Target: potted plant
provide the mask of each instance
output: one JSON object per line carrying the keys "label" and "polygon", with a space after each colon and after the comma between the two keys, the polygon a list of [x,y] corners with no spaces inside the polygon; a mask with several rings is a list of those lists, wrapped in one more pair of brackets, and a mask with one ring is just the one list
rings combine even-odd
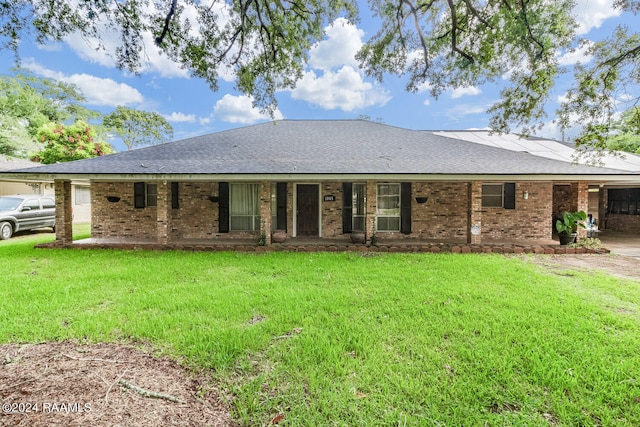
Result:
{"label": "potted plant", "polygon": [[564,212],[562,219],[556,220],[556,229],[559,233],[560,245],[566,245],[576,241],[578,227],[586,228],[582,221],[585,221],[587,216],[583,210],[578,212]]}

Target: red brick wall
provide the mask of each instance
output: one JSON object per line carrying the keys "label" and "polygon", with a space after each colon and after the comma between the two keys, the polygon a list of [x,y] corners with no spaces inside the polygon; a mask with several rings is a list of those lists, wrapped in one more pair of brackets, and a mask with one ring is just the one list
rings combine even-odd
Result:
{"label": "red brick wall", "polygon": [[179,190],[179,209],[173,210],[171,238],[175,239],[191,239],[212,238],[218,235],[218,222],[219,208],[218,204],[209,200],[209,196],[218,196],[218,184],[210,182],[181,182],[178,184]]}
{"label": "red brick wall", "polygon": [[[412,231],[410,235],[382,232],[378,233],[380,239],[414,239],[440,241],[466,241],[467,236],[468,182],[419,182],[412,185]],[[157,207],[134,209],[133,183],[92,183],[92,237],[119,237],[145,239],[158,239],[157,220]],[[482,237],[499,238],[506,235],[510,238],[551,238],[552,198],[553,188],[551,183],[517,183],[516,188],[516,210],[481,208]],[[213,182],[180,182],[179,187],[179,209],[169,209],[170,241],[197,239],[236,238],[257,237],[259,233],[218,233],[218,204],[210,201],[209,196],[218,195],[218,184]],[[321,194],[322,238],[345,240],[349,237],[342,234],[342,182],[325,182],[320,184]],[[293,201],[294,183],[288,183],[288,235],[292,236],[295,206]],[[368,189],[367,214],[375,213],[375,190]],[[121,197],[119,202],[111,203],[106,200],[107,195]],[[427,202],[422,204],[415,203],[415,197],[428,197]],[[335,195],[335,201],[324,201],[324,195]],[[529,196],[527,200],[522,199],[523,191],[528,191]],[[375,182],[369,181],[368,186],[375,186]]]}
{"label": "red brick wall", "polygon": [[631,232],[635,233],[640,232],[640,215],[629,215],[613,214],[609,214],[607,220],[606,229],[614,231],[625,232]]}
{"label": "red brick wall", "polygon": [[[552,235],[552,209],[553,187],[551,183],[520,182],[516,184],[515,196],[516,204],[516,209],[488,208],[483,208],[482,215],[482,236],[494,239],[503,237],[516,238],[527,238],[550,239]],[[524,199],[522,194],[528,191],[528,199]]]}
{"label": "red brick wall", "polygon": [[[91,187],[92,215],[92,237],[99,238],[111,238],[120,237],[155,240],[157,236],[157,229],[156,225],[157,217],[156,207],[152,207],[141,209],[134,209],[134,186],[133,182],[121,183],[100,183],[92,182]],[[109,202],[107,196],[121,197],[118,202]]]}

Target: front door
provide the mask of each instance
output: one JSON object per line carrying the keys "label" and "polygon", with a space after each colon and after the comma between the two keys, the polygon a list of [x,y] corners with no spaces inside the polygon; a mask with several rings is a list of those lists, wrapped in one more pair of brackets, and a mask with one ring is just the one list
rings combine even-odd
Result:
{"label": "front door", "polygon": [[308,236],[319,237],[319,184],[297,184],[297,196],[296,236]]}

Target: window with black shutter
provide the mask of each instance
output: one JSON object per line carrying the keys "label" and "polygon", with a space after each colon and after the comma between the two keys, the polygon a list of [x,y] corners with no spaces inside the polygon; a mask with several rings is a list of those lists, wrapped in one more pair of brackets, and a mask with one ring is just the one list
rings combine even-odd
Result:
{"label": "window with black shutter", "polygon": [[154,183],[136,182],[134,184],[134,208],[138,208],[153,207],[157,206],[158,193],[157,192],[157,184]]}
{"label": "window with black shutter", "polygon": [[508,183],[490,184],[482,184],[482,207],[487,208],[494,208],[515,209],[516,207],[515,183]]}

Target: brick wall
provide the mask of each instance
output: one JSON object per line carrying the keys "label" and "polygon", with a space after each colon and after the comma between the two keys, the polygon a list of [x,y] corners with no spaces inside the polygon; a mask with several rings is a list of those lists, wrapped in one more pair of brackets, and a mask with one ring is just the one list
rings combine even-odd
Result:
{"label": "brick wall", "polygon": [[[412,185],[412,232],[409,236],[398,232],[378,232],[379,239],[405,239],[441,241],[467,241],[469,187],[467,182],[419,182]],[[158,214],[156,207],[134,208],[133,183],[92,183],[92,236],[98,238],[119,237],[145,239],[158,239],[158,220],[165,217]],[[551,238],[552,199],[553,189],[552,183],[516,183],[516,210],[481,208],[480,216],[482,223],[482,237],[499,238],[506,235],[510,238]],[[171,209],[167,219],[170,241],[201,239],[258,237],[259,232],[218,233],[218,203],[209,201],[209,196],[218,195],[218,184],[214,182],[180,182],[179,187],[179,209]],[[321,204],[322,238],[344,240],[349,238],[342,234],[342,182],[325,182],[320,185],[321,193]],[[288,225],[288,236],[292,237],[294,216],[294,184],[289,182],[287,187]],[[367,184],[367,204],[369,223],[375,214],[376,199],[375,194],[376,183],[370,180]],[[261,194],[263,210],[269,204],[265,191]],[[106,196],[120,196],[119,202],[112,203],[107,201]],[[427,202],[420,204],[415,201],[415,197],[427,197]],[[335,195],[335,201],[324,201],[324,195]],[[530,195],[526,201],[521,197],[525,190]]]}
{"label": "brick wall", "polygon": [[[321,210],[322,218],[321,222],[322,226],[322,236],[325,238],[339,238],[344,239],[345,237],[342,232],[342,217],[343,195],[342,182],[330,182],[321,184]],[[335,201],[324,201],[324,195],[331,195],[335,196]]]}
{"label": "brick wall", "polygon": [[172,230],[171,237],[174,239],[193,239],[212,238],[218,235],[218,224],[219,208],[218,204],[209,200],[209,196],[218,196],[218,184],[211,182],[178,182],[179,205],[179,209],[173,210],[172,223]]}
{"label": "brick wall", "polygon": [[613,214],[613,213],[608,215],[607,220],[606,229],[614,231],[623,232],[629,232],[636,233],[640,232],[640,215],[629,215]]}
{"label": "brick wall", "polygon": [[[527,238],[550,239],[552,235],[552,211],[553,185],[549,183],[520,182],[516,184],[515,196],[516,209],[488,208],[483,208],[482,215],[482,236],[495,239],[503,237],[516,238]],[[523,197],[524,192],[528,192],[528,199]]]}
{"label": "brick wall", "polygon": [[[149,207],[141,209],[134,208],[134,190],[132,182],[124,183],[110,183],[92,182],[91,187],[92,215],[92,238],[114,238],[119,237],[157,240],[157,212],[155,207]],[[109,195],[121,198],[116,202],[110,202],[106,199]]]}

